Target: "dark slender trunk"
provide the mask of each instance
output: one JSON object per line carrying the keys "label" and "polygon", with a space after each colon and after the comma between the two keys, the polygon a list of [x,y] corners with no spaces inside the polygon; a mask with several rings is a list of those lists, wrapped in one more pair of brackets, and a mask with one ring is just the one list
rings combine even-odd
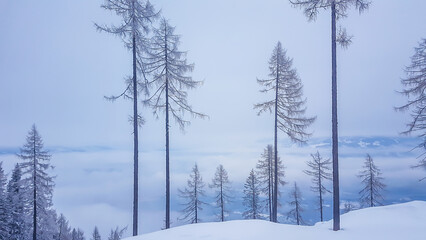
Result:
{"label": "dark slender trunk", "polygon": [[279,76],[279,69],[278,58],[277,61],[277,70],[276,68],[277,74],[276,78],[275,109],[275,115],[274,136],[274,176],[273,181],[274,179],[273,192],[273,222],[277,222],[277,206],[278,186],[278,170],[277,149],[277,130],[278,106]]}
{"label": "dark slender trunk", "polygon": [[256,219],[257,212],[257,208],[255,200],[255,194],[256,194],[254,190],[255,188],[254,176],[253,175],[252,182],[252,189],[253,187],[252,195],[252,199],[253,215],[253,219]]}
{"label": "dark slender trunk", "polygon": [[335,1],[332,1],[331,9],[332,21],[332,147],[333,169],[333,230],[336,231],[340,230],[340,211],[339,188],[339,183],[338,160],[338,132],[337,109],[337,70],[336,47],[336,16]]}
{"label": "dark slender trunk", "polygon": [[272,216],[272,205],[271,207],[272,199],[271,193],[272,189],[271,190],[272,186],[272,148],[268,148],[268,185],[268,198],[269,216],[269,220],[272,221],[273,221]]}
{"label": "dark slender trunk", "polygon": [[220,189],[220,194],[221,210],[221,220],[223,223],[224,219],[224,207],[223,192],[223,181],[221,178]]}
{"label": "dark slender trunk", "polygon": [[133,117],[134,139],[134,188],[133,211],[133,236],[136,236],[138,233],[138,122],[137,99],[137,90],[136,55],[136,42],[135,35],[133,35],[132,43],[133,45],[133,106]]}
{"label": "dark slender trunk", "polygon": [[194,189],[195,199],[195,223],[198,223],[198,193],[197,184],[197,180],[196,180],[194,185],[195,185]]}
{"label": "dark slender trunk", "polygon": [[[167,36],[165,33],[165,56],[166,84],[166,229],[170,228],[170,181],[169,162],[169,91],[168,70],[168,55]],[[164,32],[167,32],[167,28],[166,31]]]}
{"label": "dark slender trunk", "polygon": [[373,207],[374,205],[373,189],[373,175],[371,163],[370,161],[370,207]]}
{"label": "dark slender trunk", "polygon": [[33,200],[34,198],[33,205],[33,210],[34,208],[33,217],[33,240],[36,240],[37,238],[37,199],[36,182],[37,178],[36,177],[37,172],[36,169],[37,165],[36,148],[36,140],[35,135],[34,133],[33,150],[33,157],[34,155],[33,164],[33,169],[34,167],[33,176]]}
{"label": "dark slender trunk", "polygon": [[320,213],[320,221],[323,222],[323,206],[322,191],[321,174],[321,168],[319,165],[319,185],[318,183],[319,187],[319,197]]}
{"label": "dark slender trunk", "polygon": [[299,204],[298,200],[297,193],[295,193],[296,209],[296,219],[297,225],[300,225],[300,220],[299,215],[300,217],[299,208]]}

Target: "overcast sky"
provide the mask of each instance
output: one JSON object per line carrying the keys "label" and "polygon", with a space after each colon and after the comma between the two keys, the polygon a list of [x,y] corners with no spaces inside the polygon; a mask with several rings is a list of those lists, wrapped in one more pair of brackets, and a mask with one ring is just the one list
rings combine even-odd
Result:
{"label": "overcast sky", "polygon": [[[100,8],[102,0],[24,1],[0,0],[0,110],[0,158],[8,172],[18,159],[13,155],[23,143],[32,123],[36,124],[47,148],[53,153],[52,164],[56,166],[53,174],[57,175],[54,202],[56,210],[64,213],[74,227],[81,227],[88,235],[96,224],[104,234],[115,225],[131,227],[132,171],[132,127],[127,120],[132,108],[131,102],[123,100],[113,103],[105,101],[103,96],[120,93],[124,88],[124,78],[131,74],[131,56],[119,38],[95,31],[94,22],[106,24],[117,23],[118,18]],[[171,124],[171,149],[172,193],[184,184],[193,164],[198,163],[206,182],[210,180],[218,163],[223,163],[238,190],[266,146],[273,142],[273,116],[266,114],[258,116],[252,105],[269,97],[261,93],[255,78],[265,78],[268,73],[268,60],[276,43],[280,40],[303,81],[309,116],[317,116],[317,120],[310,129],[313,133],[312,139],[306,147],[293,146],[283,134],[279,135],[279,151],[286,167],[288,181],[300,181],[305,192],[309,196],[309,180],[302,172],[309,155],[319,149],[324,156],[330,156],[331,116],[331,70],[330,11],[321,11],[315,22],[308,22],[301,10],[293,8],[287,0],[205,0],[151,1],[176,28],[176,33],[181,35],[181,50],[188,50],[188,61],[196,64],[192,77],[205,82],[200,88],[189,92],[189,101],[195,109],[209,115],[209,120],[194,119],[183,134],[177,125]],[[416,138],[403,138],[398,133],[404,130],[409,118],[407,113],[394,112],[393,108],[406,100],[395,92],[401,89],[400,80],[414,48],[425,34],[426,2],[422,0],[399,1],[374,0],[369,10],[360,15],[354,10],[349,12],[349,17],[339,22],[353,37],[353,44],[346,50],[338,49],[338,94],[339,132],[341,139],[342,172],[343,196],[355,200],[356,188],[351,189],[367,152],[380,163],[389,186],[398,183],[398,193],[426,199],[424,193],[418,192],[426,184],[415,182],[424,172],[409,169],[416,161],[417,153],[408,151],[416,145]],[[165,142],[164,115],[155,120],[150,109],[141,107],[140,112],[147,121],[140,130],[141,212],[141,232],[159,230],[164,216],[164,150]],[[173,218],[177,217],[180,209],[177,198],[172,198]]]}

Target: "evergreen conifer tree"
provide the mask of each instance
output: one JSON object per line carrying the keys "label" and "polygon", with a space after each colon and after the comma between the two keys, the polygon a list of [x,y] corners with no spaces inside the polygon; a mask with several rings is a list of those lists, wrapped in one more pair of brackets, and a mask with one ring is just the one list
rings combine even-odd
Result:
{"label": "evergreen conifer tree", "polygon": [[10,235],[9,238],[11,240],[24,240],[26,236],[27,228],[25,210],[25,199],[24,190],[22,184],[22,173],[19,164],[16,164],[14,169],[13,169],[11,178],[8,184],[7,194],[7,198],[8,204],[10,208],[9,211],[10,215],[9,228]]}
{"label": "evergreen conifer tree", "polygon": [[58,231],[56,240],[71,240],[72,236],[71,229],[68,222],[63,214],[60,214],[60,215],[57,221]]}
{"label": "evergreen conifer tree", "polygon": [[2,162],[0,162],[0,240],[4,240],[9,239],[10,228],[10,223],[9,208],[7,200],[6,188],[7,180],[6,176],[2,167]]}
{"label": "evergreen conifer tree", "polygon": [[[397,110],[404,111],[410,110],[412,119],[407,125],[408,129],[403,134],[417,133],[422,140],[420,144],[416,147],[423,151],[418,164],[415,165],[414,168],[420,168],[426,171],[426,159],[424,152],[426,149],[426,96],[425,92],[426,90],[426,38],[423,38],[420,42],[418,47],[415,48],[415,52],[411,59],[410,65],[405,68],[406,77],[401,80],[402,85],[405,87],[400,93],[408,98],[408,102],[402,106],[396,108]],[[426,177],[420,179],[420,181],[425,180]]]}
{"label": "evergreen conifer tree", "polygon": [[[265,208],[268,212],[269,216],[269,220],[272,221],[272,211],[273,207],[272,207],[274,192],[275,187],[274,186],[275,181],[274,180],[274,170],[275,166],[274,164],[274,159],[273,146],[268,144],[256,166],[256,174],[262,186],[261,191],[262,194],[266,195],[265,204]],[[280,206],[279,197],[280,199],[281,193],[279,187],[284,185],[287,183],[283,180],[285,176],[284,167],[280,157],[278,157],[278,185],[277,189],[278,189],[277,199],[278,207]]]}
{"label": "evergreen conifer tree", "polygon": [[246,182],[244,185],[244,190],[243,205],[245,206],[245,210],[243,213],[243,217],[246,219],[260,219],[261,208],[261,204],[259,196],[260,194],[261,189],[260,187],[260,183],[255,174],[254,170],[252,169],[249,176],[246,180]]}
{"label": "evergreen conifer tree", "polygon": [[56,214],[52,208],[52,199],[54,183],[52,175],[51,177],[48,171],[53,168],[50,164],[51,155],[44,148],[42,139],[37,130],[35,125],[33,125],[27,136],[26,142],[20,150],[20,154],[17,155],[23,161],[20,165],[23,170],[23,184],[26,191],[27,204],[27,211],[26,211],[30,218],[32,235],[32,240],[52,240],[56,232]]}
{"label": "evergreen conifer tree", "polygon": [[219,218],[220,221],[225,221],[225,216],[228,212],[226,206],[227,202],[228,204],[231,198],[229,194],[230,190],[230,182],[228,178],[228,174],[226,170],[224,169],[223,165],[219,165],[216,170],[215,175],[212,181],[212,184],[209,185],[209,187],[215,189],[216,191],[215,199],[217,208],[219,208],[220,209]]}
{"label": "evergreen conifer tree", "polygon": [[332,180],[332,175],[330,172],[330,167],[331,163],[330,159],[323,159],[317,150],[317,154],[311,154],[313,160],[306,162],[310,170],[306,170],[303,172],[312,177],[312,181],[313,185],[311,188],[312,192],[318,193],[318,209],[320,212],[320,217],[321,223],[323,220],[323,199],[325,194],[330,192],[325,186],[325,180]]}
{"label": "evergreen conifer tree", "polygon": [[166,216],[166,229],[170,227],[170,177],[169,144],[169,113],[183,131],[183,128],[191,122],[183,118],[184,113],[189,113],[193,116],[202,118],[206,117],[204,114],[194,111],[187,101],[187,93],[184,89],[194,89],[202,83],[195,81],[191,77],[185,74],[192,72],[194,65],[187,63],[186,57],[186,53],[178,50],[180,42],[180,36],[174,33],[175,28],[171,26],[167,20],[163,18],[158,29],[154,30],[154,35],[152,39],[148,53],[146,71],[154,77],[149,83],[150,86],[154,86],[154,93],[144,102],[154,109],[153,114],[158,117],[158,110],[165,111],[166,147]]}
{"label": "evergreen conifer tree", "polygon": [[98,230],[97,226],[95,226],[94,231],[93,231],[91,240],[101,240],[101,237]]}
{"label": "evergreen conifer tree", "polygon": [[259,110],[258,115],[265,111],[272,112],[274,109],[274,117],[275,121],[274,126],[274,178],[272,202],[272,221],[277,223],[278,191],[278,161],[278,130],[282,131],[289,137],[291,141],[299,143],[305,143],[311,134],[307,133],[306,129],[315,121],[315,117],[305,117],[306,108],[304,106],[307,100],[303,98],[303,86],[297,72],[293,67],[292,59],[286,56],[286,52],[282,47],[281,43],[278,42],[269,61],[269,70],[270,68],[269,79],[258,79],[257,82],[265,88],[260,91],[264,93],[270,92],[274,92],[274,97],[270,100],[255,105],[254,107]]}
{"label": "evergreen conifer tree", "polygon": [[147,92],[146,85],[146,78],[144,82],[138,78],[138,73],[144,74],[145,67],[142,56],[145,53],[149,43],[147,36],[150,31],[152,22],[158,17],[159,13],[155,11],[154,7],[149,0],[105,0],[104,4],[100,6],[104,9],[115,13],[122,18],[121,24],[117,26],[103,26],[95,24],[96,28],[100,31],[104,31],[115,35],[121,37],[127,49],[132,52],[132,77],[126,80],[126,86],[124,91],[117,96],[106,97],[113,102],[119,98],[131,99],[133,103],[133,113],[131,118],[133,125],[133,148],[134,152],[133,160],[134,180],[133,189],[134,193],[133,200],[133,236],[136,236],[138,232],[138,165],[139,161],[138,154],[138,127],[144,122],[138,111],[138,96],[141,91]]}
{"label": "evergreen conifer tree", "polygon": [[340,207],[339,178],[338,155],[338,143],[337,98],[337,51],[336,46],[338,42],[343,47],[347,48],[351,41],[351,37],[347,36],[346,30],[340,27],[338,34],[336,31],[336,21],[347,16],[347,12],[353,5],[360,13],[369,8],[370,2],[369,0],[289,0],[293,6],[303,8],[305,14],[310,21],[315,20],[319,11],[329,9],[331,10],[331,26],[332,62],[331,66],[332,70],[332,136],[332,152],[333,174],[333,230],[336,231],[340,230]]}
{"label": "evergreen conifer tree", "polygon": [[190,223],[196,223],[200,222],[199,212],[203,210],[202,205],[206,204],[200,199],[205,196],[205,191],[204,189],[205,185],[199,172],[197,164],[195,164],[190,175],[190,179],[187,182],[187,187],[183,190],[179,190],[179,196],[185,199],[187,203],[184,203],[185,208],[183,210],[183,216],[181,219],[186,221]]}
{"label": "evergreen conifer tree", "polygon": [[290,197],[291,201],[288,203],[291,205],[291,209],[288,213],[288,219],[292,219],[298,225],[304,224],[304,221],[301,214],[304,210],[301,203],[302,199],[302,195],[295,181],[293,190],[290,193]]}
{"label": "evergreen conifer tree", "polygon": [[383,182],[383,177],[381,177],[381,172],[379,168],[375,164],[373,160],[368,153],[366,159],[364,163],[363,170],[359,173],[358,177],[362,179],[363,189],[359,192],[360,196],[360,200],[361,206],[373,207],[376,206],[383,205],[383,191],[386,186]]}

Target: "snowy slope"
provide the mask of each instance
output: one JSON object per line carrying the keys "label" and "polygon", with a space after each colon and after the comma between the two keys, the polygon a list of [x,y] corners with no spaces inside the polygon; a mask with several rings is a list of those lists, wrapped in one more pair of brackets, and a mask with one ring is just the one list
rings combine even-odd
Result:
{"label": "snowy slope", "polygon": [[335,232],[331,231],[332,221],[317,224],[314,226],[300,226],[281,224],[277,224],[266,221],[258,220],[244,220],[232,221],[221,223],[206,223],[187,225],[183,226],[130,238],[126,238],[126,240],[233,240],[262,240],[287,239],[306,240],[310,239],[323,240],[373,239],[400,240],[398,239],[409,240],[426,240],[426,202],[422,201],[415,201],[407,203],[392,205],[381,207],[369,208],[350,212],[341,216],[342,227],[341,231]]}

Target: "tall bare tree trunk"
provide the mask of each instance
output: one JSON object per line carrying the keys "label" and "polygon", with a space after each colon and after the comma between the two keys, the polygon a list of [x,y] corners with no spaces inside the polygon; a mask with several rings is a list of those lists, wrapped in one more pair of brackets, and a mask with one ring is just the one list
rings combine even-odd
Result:
{"label": "tall bare tree trunk", "polygon": [[135,35],[133,35],[132,44],[133,42],[133,106],[133,117],[134,139],[134,188],[133,211],[133,236],[137,236],[138,232],[138,121],[137,98],[137,86],[136,63],[136,50]]}
{"label": "tall bare tree trunk", "polygon": [[221,180],[220,187],[220,194],[221,210],[221,221],[224,222],[224,207],[223,192],[223,184]]}
{"label": "tall bare tree trunk", "polygon": [[320,163],[318,169],[319,177],[318,175],[319,187],[319,196],[320,212],[320,221],[323,222],[323,206],[322,189],[322,183],[321,178],[322,180],[321,173],[321,167]]}
{"label": "tall bare tree trunk", "polygon": [[[166,93],[166,225],[166,229],[170,228],[170,181],[169,160],[169,94],[168,65],[168,59],[167,48],[168,50],[167,43],[167,34],[165,34],[165,61],[166,67],[165,65],[166,73],[166,85],[165,89]],[[164,32],[167,32],[167,28],[166,31]]]}
{"label": "tall bare tree trunk", "polygon": [[268,198],[269,216],[269,220],[272,221],[273,221],[272,216],[272,179],[272,161],[272,148],[268,148]]}
{"label": "tall bare tree trunk", "polygon": [[276,90],[275,95],[276,93],[275,100],[275,116],[274,137],[274,170],[273,201],[273,222],[277,222],[277,206],[278,186],[278,169],[277,140],[277,136],[278,106],[278,95],[279,79],[279,75],[278,70],[279,72],[278,61],[278,57],[277,59],[277,63]]}
{"label": "tall bare tree trunk", "polygon": [[337,109],[337,71],[336,48],[336,10],[335,1],[332,1],[331,9],[332,25],[332,149],[333,171],[333,230],[336,231],[340,230],[340,211],[339,188],[339,184],[338,161],[338,132]]}
{"label": "tall bare tree trunk", "polygon": [[34,210],[33,215],[33,240],[36,240],[37,238],[37,204],[36,179],[36,165],[37,167],[36,159],[37,161],[36,154],[36,139],[34,134],[33,151],[34,156],[33,163],[33,168],[34,166],[33,175],[33,199],[34,197],[33,206]]}

